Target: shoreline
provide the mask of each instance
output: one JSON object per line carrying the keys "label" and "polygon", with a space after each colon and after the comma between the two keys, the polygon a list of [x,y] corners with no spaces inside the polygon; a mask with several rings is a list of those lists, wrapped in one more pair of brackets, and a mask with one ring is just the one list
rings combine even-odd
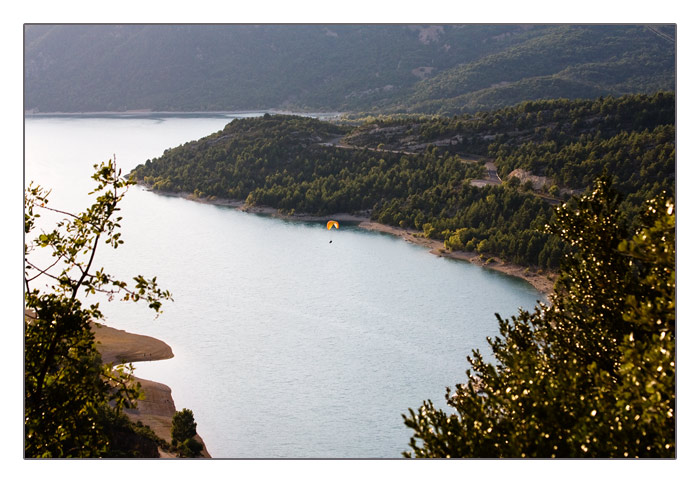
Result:
{"label": "shoreline", "polygon": [[[207,198],[197,198],[193,194],[184,192],[175,192],[157,191],[144,184],[138,184],[141,188],[159,195],[177,197],[201,203],[230,207],[246,213],[259,214],[289,221],[326,221],[330,219],[347,222],[358,223],[360,228],[372,231],[377,231],[400,237],[406,241],[426,247],[434,255],[463,261],[525,280],[548,299],[553,291],[554,284],[558,276],[556,272],[541,270],[519,265],[505,261],[495,256],[482,258],[477,252],[455,251],[449,251],[444,248],[444,243],[438,240],[425,238],[422,232],[412,229],[396,227],[379,223],[371,220],[369,210],[363,214],[339,213],[322,216],[311,215],[302,213],[289,215],[281,213],[278,209],[264,206],[247,206],[244,201],[211,197]],[[490,263],[485,262],[490,259]]]}
{"label": "shoreline", "polygon": [[[149,336],[131,333],[101,324],[91,324],[95,337],[95,342],[105,364],[115,364],[148,361],[166,360],[174,357],[171,347],[163,341]],[[134,422],[140,421],[151,428],[157,436],[169,442],[171,438],[172,417],[177,411],[173,400],[171,388],[167,385],[133,376],[135,381],[139,383],[144,394],[144,399],[138,401],[137,408],[124,410],[125,414]],[[211,458],[201,437],[197,434],[195,438],[203,445],[202,456],[206,458]],[[159,447],[160,458],[176,458],[177,454],[166,452]]]}
{"label": "shoreline", "polygon": [[[417,230],[395,227],[368,220],[360,223],[360,228],[372,231],[378,231],[400,237],[407,242],[417,244],[428,248],[431,254],[442,257],[465,261],[478,266],[503,273],[524,280],[548,298],[552,293],[557,274],[549,271],[530,271],[531,268],[504,261],[497,257],[482,257],[477,252],[457,251],[449,251],[444,248],[444,243],[437,240],[425,238],[422,232]],[[492,262],[487,263],[490,258]]]}
{"label": "shoreline", "polygon": [[249,117],[253,114],[263,115],[266,113],[273,115],[286,115],[315,116],[321,119],[338,119],[347,113],[343,112],[294,111],[281,109],[270,108],[266,109],[243,110],[225,111],[160,111],[145,109],[135,109],[120,111],[100,111],[68,112],[54,111],[56,112],[24,111],[24,117],[100,117],[104,116],[113,117],[203,117],[207,116],[228,118]]}

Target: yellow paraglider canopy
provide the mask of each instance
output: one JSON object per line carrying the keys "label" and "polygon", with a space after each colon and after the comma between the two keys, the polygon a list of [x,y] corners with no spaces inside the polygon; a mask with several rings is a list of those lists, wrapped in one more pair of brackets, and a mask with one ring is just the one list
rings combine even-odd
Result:
{"label": "yellow paraglider canopy", "polygon": [[339,229],[339,225],[337,221],[331,220],[330,219],[327,223],[327,229],[330,230],[331,230],[332,227],[334,227],[337,229]]}

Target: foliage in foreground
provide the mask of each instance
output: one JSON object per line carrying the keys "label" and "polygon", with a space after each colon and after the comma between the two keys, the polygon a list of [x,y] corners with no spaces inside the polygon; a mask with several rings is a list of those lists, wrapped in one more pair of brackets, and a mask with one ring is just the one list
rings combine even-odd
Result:
{"label": "foliage in foreground", "polygon": [[[91,323],[103,319],[97,302],[85,308],[82,298],[99,292],[126,300],[145,300],[155,312],[160,312],[162,300],[171,298],[169,292],[159,289],[154,278],[150,280],[138,275],[132,285],[112,277],[102,268],[94,269],[96,251],[102,242],[116,249],[122,242],[119,231],[118,205],[131,183],[120,176],[115,164],[110,161],[97,166],[93,178],[97,183],[94,202],[84,213],[72,214],[49,207],[47,191],[30,183],[25,192],[25,334],[25,457],[157,457],[157,438],[149,431],[130,422],[122,412],[123,408],[133,407],[141,394],[139,385],[133,381],[130,366],[103,364],[95,343]],[[66,217],[50,232],[41,231],[36,224],[42,213],[57,212]],[[41,257],[41,251],[48,251],[49,257]],[[47,260],[46,265],[36,260]]]}
{"label": "foliage in foreground", "polygon": [[628,222],[620,216],[619,199],[606,180],[599,180],[591,193],[558,208],[554,231],[570,246],[549,307],[541,303],[532,313],[523,311],[508,321],[498,316],[501,336],[489,341],[497,362],[488,364],[477,350],[469,359],[468,383],[457,385],[454,395],[447,389],[447,404],[455,410],[448,413],[435,407],[430,400],[404,418],[405,424],[414,431],[406,457],[675,457],[675,206],[671,198],[659,197],[648,201],[635,234],[628,236]]}

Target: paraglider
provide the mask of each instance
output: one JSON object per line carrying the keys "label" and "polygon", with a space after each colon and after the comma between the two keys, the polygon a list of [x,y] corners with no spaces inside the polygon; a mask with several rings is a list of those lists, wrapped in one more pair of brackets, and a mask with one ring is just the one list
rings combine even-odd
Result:
{"label": "paraglider", "polygon": [[[339,226],[338,222],[333,220],[329,220],[327,223],[327,230],[329,230],[329,231],[334,227],[339,230]],[[328,241],[330,242],[328,243],[332,243],[332,239]]]}

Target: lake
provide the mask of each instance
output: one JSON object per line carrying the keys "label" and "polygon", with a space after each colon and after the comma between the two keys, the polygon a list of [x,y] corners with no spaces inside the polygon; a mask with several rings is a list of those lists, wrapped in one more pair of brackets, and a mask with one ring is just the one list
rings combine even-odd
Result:
{"label": "lake", "polygon": [[[125,279],[138,274],[158,277],[159,284],[173,293],[174,302],[165,304],[164,314],[156,319],[145,306],[128,303],[102,303],[107,325],[161,339],[172,346],[175,356],[172,360],[136,364],[136,375],[170,385],[177,408],[191,408],[210,454],[216,458],[397,458],[407,449],[411,434],[400,416],[429,398],[443,409],[445,388],[466,380],[467,356],[475,348],[491,356],[486,337],[498,335],[496,313],[506,317],[531,308],[544,296],[524,281],[463,262],[436,257],[426,249],[394,237],[343,223],[329,235],[324,223],[292,222],[150,192],[140,187],[132,187],[122,205],[124,244],[117,252],[103,245],[97,264]],[[55,207],[75,211],[86,207],[91,184],[92,165],[115,156],[124,172],[170,148],[222,129],[231,116],[145,117],[28,117],[25,121],[25,179],[53,189],[50,199]]]}

